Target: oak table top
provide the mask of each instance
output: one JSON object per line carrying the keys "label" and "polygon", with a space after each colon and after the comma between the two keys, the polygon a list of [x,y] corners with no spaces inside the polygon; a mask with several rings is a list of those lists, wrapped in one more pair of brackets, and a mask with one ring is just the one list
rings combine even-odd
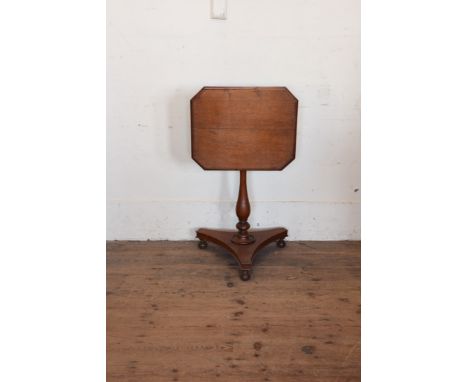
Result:
{"label": "oak table top", "polygon": [[295,157],[297,113],[298,101],[286,87],[203,87],[191,100],[191,111],[192,157],[204,170],[281,170],[289,164]]}

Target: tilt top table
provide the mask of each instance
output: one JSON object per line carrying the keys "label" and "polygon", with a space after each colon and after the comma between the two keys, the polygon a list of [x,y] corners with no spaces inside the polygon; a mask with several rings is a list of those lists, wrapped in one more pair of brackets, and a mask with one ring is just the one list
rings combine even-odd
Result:
{"label": "tilt top table", "polygon": [[283,249],[288,231],[283,227],[249,230],[248,218],[250,214],[250,204],[248,199],[246,174],[248,170],[260,170],[271,171],[284,169],[295,157],[297,117],[298,101],[286,87],[203,87],[191,100],[191,132],[192,158],[205,170],[235,170],[240,172],[240,183],[236,211],[239,221],[236,226],[237,230],[222,230],[202,228],[197,230],[197,238],[200,239],[199,246],[202,250],[211,242],[221,246],[236,258],[240,266],[240,278],[245,281],[250,280],[255,254],[269,243],[276,242],[279,247]]}

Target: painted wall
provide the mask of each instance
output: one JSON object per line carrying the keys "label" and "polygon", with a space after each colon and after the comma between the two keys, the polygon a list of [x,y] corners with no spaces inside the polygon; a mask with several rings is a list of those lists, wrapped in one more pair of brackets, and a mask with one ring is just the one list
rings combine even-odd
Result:
{"label": "painted wall", "polygon": [[297,158],[282,172],[252,172],[247,175],[252,211],[249,221],[253,227],[284,225],[289,229],[290,239],[317,240],[339,240],[360,239],[360,8],[359,0],[228,0],[227,20],[210,20],[210,0],[110,0],[108,4],[108,93],[107,171],[107,239],[193,239],[195,229],[202,226],[233,227],[236,222],[234,210],[238,186],[238,172],[204,172],[191,158],[189,100],[203,85],[287,86],[299,100]]}

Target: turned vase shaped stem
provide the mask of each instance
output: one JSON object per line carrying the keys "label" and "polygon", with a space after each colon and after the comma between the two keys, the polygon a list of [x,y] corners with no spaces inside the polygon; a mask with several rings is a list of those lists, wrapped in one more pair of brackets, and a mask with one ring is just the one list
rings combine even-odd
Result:
{"label": "turned vase shaped stem", "polygon": [[240,178],[239,191],[238,198],[236,206],[236,213],[239,220],[236,227],[239,231],[233,236],[232,241],[237,244],[249,244],[254,242],[255,240],[253,236],[249,234],[248,229],[251,227],[247,220],[250,214],[250,205],[247,191],[246,170],[240,170]]}

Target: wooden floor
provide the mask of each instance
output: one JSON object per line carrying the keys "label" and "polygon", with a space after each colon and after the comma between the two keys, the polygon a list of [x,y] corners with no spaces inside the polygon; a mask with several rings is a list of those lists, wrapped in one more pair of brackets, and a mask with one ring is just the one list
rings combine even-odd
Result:
{"label": "wooden floor", "polygon": [[360,381],[360,242],[288,242],[286,248],[280,249],[273,244],[263,250],[256,258],[252,279],[246,282],[239,280],[236,263],[225,251],[211,244],[204,250],[198,249],[196,242],[149,242],[108,242],[107,250],[107,381],[149,382],[154,381],[185,381],[189,382],[234,381],[244,382],[261,381],[296,382],[300,381],[341,382]]}

